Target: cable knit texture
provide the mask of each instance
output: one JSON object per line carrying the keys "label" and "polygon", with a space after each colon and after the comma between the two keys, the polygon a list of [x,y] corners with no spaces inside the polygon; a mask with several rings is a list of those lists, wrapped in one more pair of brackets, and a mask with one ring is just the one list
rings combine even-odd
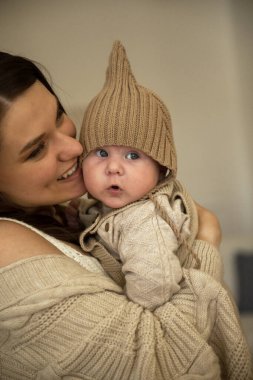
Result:
{"label": "cable knit texture", "polygon": [[[87,207],[86,201],[81,202],[80,211],[80,217],[87,228],[81,235],[80,241],[83,249],[90,252],[96,244],[96,240],[109,251],[113,258],[120,260],[125,278],[125,290],[129,299],[151,310],[168,301],[172,294],[176,293],[180,288],[179,284],[182,278],[181,264],[177,255],[178,249],[181,243],[168,223],[157,212],[157,208],[163,209],[178,231],[181,239],[188,239],[191,230],[195,230],[196,218],[192,216],[192,224],[187,214],[181,210],[185,208],[178,191],[175,192],[176,197],[173,196],[173,181],[168,184],[159,187],[158,191],[153,192],[152,201],[147,197],[122,208],[114,210],[107,208],[104,215],[102,204],[91,202],[91,208]],[[90,215],[94,215],[95,222],[93,224]]]}
{"label": "cable knit texture", "polygon": [[[181,266],[185,268],[194,268],[196,265],[196,260],[194,256],[189,253],[189,248],[194,252],[200,263],[200,270],[209,274],[219,281],[222,281],[223,275],[223,265],[220,254],[217,249],[203,241],[196,240],[198,225],[198,219],[196,207],[191,197],[180,182],[175,180],[169,180],[163,184],[159,184],[153,191],[153,197],[157,198],[163,209],[168,210],[169,217],[173,216],[175,225],[179,227],[183,225],[183,219],[187,218],[189,232],[186,237],[187,246],[178,244],[172,231],[166,223],[159,218],[159,223],[161,223],[168,236],[165,236],[163,241],[157,241],[158,237],[156,233],[156,229],[147,226],[147,221],[152,222],[152,218],[158,219],[148,195],[140,201],[143,206],[143,212],[150,217],[146,221],[142,214],[137,217],[139,202],[138,202],[128,205],[121,209],[112,210],[104,216],[102,204],[91,198],[83,200],[80,207],[80,216],[86,228],[80,236],[80,244],[85,251],[91,252],[93,256],[97,258],[106,271],[121,287],[125,286],[125,279],[121,271],[128,275],[126,267],[122,269],[122,263],[127,262],[125,251],[129,253],[132,258],[132,253],[137,251],[136,263],[132,265],[131,271],[131,275],[138,271],[137,276],[142,275],[144,279],[148,276],[156,276],[162,283],[163,276],[161,267],[157,276],[149,270],[152,265],[140,268],[140,273],[136,266],[138,261],[141,262],[149,261],[150,257],[146,257],[146,250],[150,249],[150,254],[154,262],[157,251],[165,256],[164,260],[168,259],[166,266],[170,272],[171,268],[169,259],[177,256]],[[180,213],[178,222],[176,219],[177,214],[172,211],[170,204],[174,204],[175,200],[180,200],[186,213]],[[172,242],[168,242],[166,248],[170,254],[171,245],[174,242],[176,249],[170,255],[159,251],[170,235]],[[145,307],[152,307],[154,302],[150,299],[145,301]],[[164,295],[158,300],[162,303],[170,298],[171,293],[167,297]],[[159,266],[159,257],[157,257],[157,262],[153,263],[155,267]],[[118,251],[120,247],[120,258],[121,262],[118,261],[119,257]],[[142,293],[140,297],[148,298],[148,292],[146,297]],[[169,284],[169,278],[163,280]],[[143,228],[149,228],[148,231],[143,231]],[[135,236],[140,233],[139,239]],[[142,241],[145,246],[141,248]],[[102,239],[98,240],[98,234]],[[166,200],[166,207],[163,205]],[[131,214],[134,209],[134,215]],[[167,204],[168,199],[171,201]]]}
{"label": "cable knit texture", "polygon": [[250,355],[238,321],[238,317],[228,294],[219,283],[205,273],[192,269],[184,271],[184,278],[180,291],[172,296],[171,301],[156,309],[153,313],[130,301],[122,294],[122,289],[103,273],[92,273],[73,260],[65,256],[45,255],[23,260],[0,269],[0,379],[7,380],[37,379],[42,380],[74,379],[123,380],[129,379],[152,380],[167,379],[194,380],[199,379],[212,380],[217,379],[246,380],[251,379],[251,368]]}

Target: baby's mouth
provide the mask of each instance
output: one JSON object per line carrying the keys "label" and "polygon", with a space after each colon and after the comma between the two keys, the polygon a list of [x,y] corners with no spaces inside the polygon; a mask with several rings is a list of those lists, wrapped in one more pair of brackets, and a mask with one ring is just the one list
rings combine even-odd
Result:
{"label": "baby's mouth", "polygon": [[115,192],[123,190],[117,185],[112,185],[107,189],[110,191],[114,191]]}

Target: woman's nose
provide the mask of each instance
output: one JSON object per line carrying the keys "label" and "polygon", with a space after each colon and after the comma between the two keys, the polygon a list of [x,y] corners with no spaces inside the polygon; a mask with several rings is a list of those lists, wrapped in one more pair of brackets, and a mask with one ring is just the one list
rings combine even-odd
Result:
{"label": "woman's nose", "polygon": [[58,141],[58,159],[61,161],[67,161],[74,158],[78,157],[82,154],[83,150],[82,146],[79,141],[72,137],[61,134],[60,135]]}

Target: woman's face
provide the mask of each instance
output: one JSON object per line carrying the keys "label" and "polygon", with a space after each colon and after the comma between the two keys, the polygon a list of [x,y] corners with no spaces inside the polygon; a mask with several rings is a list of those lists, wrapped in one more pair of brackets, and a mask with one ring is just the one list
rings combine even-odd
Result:
{"label": "woman's face", "polygon": [[80,196],[86,192],[81,171],[78,165],[78,158],[82,152],[82,146],[75,138],[76,132],[74,124],[62,111],[55,96],[48,91],[40,82],[36,82],[12,103],[2,121],[0,131],[1,136],[0,145],[0,193],[8,200],[22,207],[36,207],[57,204]]}

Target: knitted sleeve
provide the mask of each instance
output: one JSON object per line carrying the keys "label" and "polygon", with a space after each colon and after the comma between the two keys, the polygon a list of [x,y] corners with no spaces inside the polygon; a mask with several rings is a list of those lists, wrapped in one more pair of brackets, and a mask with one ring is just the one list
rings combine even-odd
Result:
{"label": "knitted sleeve", "polygon": [[188,378],[202,378],[208,380],[219,378],[219,366],[217,358],[212,349],[175,305],[169,303],[167,311],[157,309],[156,316],[138,305],[128,301],[124,295],[120,294],[120,289],[106,276],[90,273],[69,258],[46,256],[29,259],[11,266],[1,273],[0,336],[0,377],[7,380],[34,379],[46,380],[75,379],[86,378],[100,380],[136,379],[141,380],[150,380]]}
{"label": "knitted sleeve", "polygon": [[238,380],[250,380],[253,378],[252,365],[252,359],[248,345],[241,327],[238,311],[229,293],[221,284],[205,273],[198,270],[191,269],[189,270],[184,270],[184,278],[181,284],[181,288],[179,292],[172,296],[170,303],[167,303],[156,310],[155,314],[166,318],[170,312],[172,304],[185,316],[190,323],[214,350],[219,359],[221,372],[221,379]]}
{"label": "knitted sleeve", "polygon": [[[212,245],[205,241],[200,240],[196,240],[193,242],[192,249],[193,251],[199,259],[200,265],[199,270],[205,272],[211,276],[218,281],[223,282],[224,270],[222,258],[220,252]],[[187,269],[194,268],[195,262],[193,256],[187,255],[184,260],[183,266]],[[179,250],[179,259],[182,254]]]}
{"label": "knitted sleeve", "polygon": [[[178,248],[178,241],[174,233],[171,228],[161,216],[157,214],[153,201],[147,201],[139,202],[113,215],[109,215],[98,228],[98,233],[107,247],[112,248],[119,257],[122,263],[122,271],[125,276],[126,283],[125,288],[126,294],[129,299],[151,310],[168,301],[172,295],[177,292],[180,288],[179,284],[182,278],[182,270],[176,253]],[[172,209],[167,199],[166,208],[177,225],[183,230],[185,219],[179,208]],[[164,197],[163,201],[165,202],[167,197]],[[162,203],[162,199],[158,200]]]}

